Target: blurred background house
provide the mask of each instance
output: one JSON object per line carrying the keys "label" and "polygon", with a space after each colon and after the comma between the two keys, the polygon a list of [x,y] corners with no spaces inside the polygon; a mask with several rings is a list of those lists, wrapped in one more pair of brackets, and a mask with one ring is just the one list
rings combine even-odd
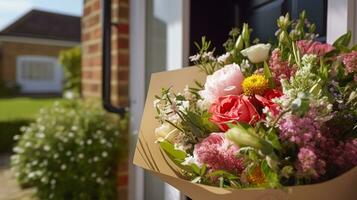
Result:
{"label": "blurred background house", "polygon": [[31,10],[5,28],[0,33],[0,80],[6,85],[10,87],[18,84],[21,94],[61,94],[63,83],[63,72],[62,68],[59,64],[58,59],[59,53],[63,50],[76,46],[80,44],[80,17],[39,10]]}

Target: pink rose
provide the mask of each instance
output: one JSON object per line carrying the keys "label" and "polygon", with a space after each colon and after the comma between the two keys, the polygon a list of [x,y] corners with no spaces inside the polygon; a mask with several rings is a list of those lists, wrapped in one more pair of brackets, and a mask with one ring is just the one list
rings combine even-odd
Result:
{"label": "pink rose", "polygon": [[230,95],[224,96],[218,98],[210,107],[209,111],[212,115],[210,120],[214,123],[218,125],[222,131],[227,131],[228,129],[227,123],[244,122],[252,124],[256,123],[260,118],[259,114],[253,104],[249,100],[247,96],[241,95]]}
{"label": "pink rose", "polygon": [[323,56],[328,53],[334,50],[335,49],[332,45],[328,44],[324,44],[320,42],[314,41],[305,40],[301,40],[296,43],[301,53],[301,54],[305,55],[306,54],[313,54],[317,56]]}
{"label": "pink rose", "polygon": [[207,78],[206,82],[204,86],[204,90],[200,91],[200,95],[207,101],[211,103],[215,101],[217,99],[222,96],[231,95],[238,95],[242,93],[242,88],[241,84],[242,84],[244,78],[239,66],[236,64],[231,64],[223,67],[222,69],[218,70],[211,75],[207,76]]}

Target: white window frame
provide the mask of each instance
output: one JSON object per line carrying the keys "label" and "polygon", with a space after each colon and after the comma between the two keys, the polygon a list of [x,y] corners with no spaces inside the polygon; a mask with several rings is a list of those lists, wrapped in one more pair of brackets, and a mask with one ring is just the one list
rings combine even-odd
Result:
{"label": "white window frame", "polygon": [[[18,56],[16,59],[16,82],[20,85],[22,94],[23,93],[60,93],[62,90],[62,84],[63,74],[62,69],[60,66],[56,57],[43,56],[37,55],[21,55],[23,56]],[[34,80],[24,79],[23,76],[23,63],[28,61],[31,62],[49,62],[53,64],[53,75],[52,79],[44,80]]]}

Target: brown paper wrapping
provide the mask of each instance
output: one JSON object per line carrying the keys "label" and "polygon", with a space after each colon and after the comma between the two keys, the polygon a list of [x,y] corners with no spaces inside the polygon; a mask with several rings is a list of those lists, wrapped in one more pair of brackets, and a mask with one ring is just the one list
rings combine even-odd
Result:
{"label": "brown paper wrapping", "polygon": [[188,67],[183,69],[172,71],[156,73],[152,75],[142,119],[138,140],[133,161],[134,164],[147,170],[158,176],[163,180],[176,188],[186,195],[195,200],[214,200],[218,199],[233,200],[241,199],[266,200],[303,200],[312,199],[335,200],[350,200],[357,199],[357,167],[356,167],[336,178],[322,183],[309,185],[286,187],[282,189],[227,189],[209,186],[201,184],[192,183],[179,177],[176,170],[177,168],[160,149],[158,144],[153,143],[156,141],[154,130],[160,125],[155,118],[156,113],[153,104],[156,95],[161,93],[162,88],[172,86],[173,92],[182,92],[186,85],[193,85],[195,79],[204,83],[206,76],[195,67]]}

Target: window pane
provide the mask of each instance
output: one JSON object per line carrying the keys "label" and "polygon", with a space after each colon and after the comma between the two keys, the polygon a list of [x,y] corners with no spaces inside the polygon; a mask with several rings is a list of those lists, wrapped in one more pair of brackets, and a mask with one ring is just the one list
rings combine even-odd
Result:
{"label": "window pane", "polygon": [[32,58],[30,59],[23,59],[21,63],[21,67],[22,71],[21,76],[23,80],[35,80],[50,81],[54,79],[54,72],[55,62],[53,62],[45,60],[38,59],[38,60]]}

